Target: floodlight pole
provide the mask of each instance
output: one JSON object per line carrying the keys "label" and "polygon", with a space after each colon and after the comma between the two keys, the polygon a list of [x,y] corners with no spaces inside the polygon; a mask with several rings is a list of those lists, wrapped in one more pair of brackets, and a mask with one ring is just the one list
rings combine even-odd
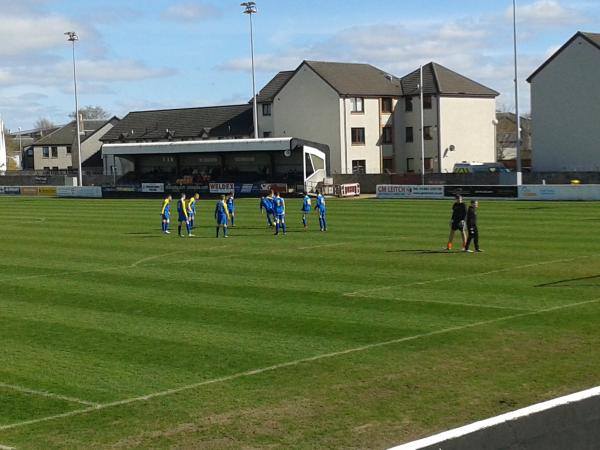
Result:
{"label": "floodlight pole", "polygon": [[420,95],[420,107],[421,137],[421,184],[425,186],[425,150],[424,127],[424,108],[423,69],[422,64],[419,69],[420,75],[419,87]]}
{"label": "floodlight pole", "polygon": [[[22,145],[22,128],[20,127],[18,127],[19,137],[19,157],[23,162],[23,157],[22,150],[23,152]],[[21,163],[21,168],[22,166],[22,161]]]}
{"label": "floodlight pole", "polygon": [[76,125],[77,144],[78,160],[78,185],[83,186],[82,170],[81,151],[80,123],[79,110],[78,106],[77,85],[76,69],[75,56],[75,42],[79,40],[78,36],[75,32],[72,31],[63,33],[67,36],[67,40],[72,43],[73,74],[74,88],[75,107]]}
{"label": "floodlight pole", "polygon": [[257,101],[256,93],[255,70],[254,51],[253,28],[253,24],[252,15],[257,13],[256,3],[252,1],[240,3],[245,9],[242,13],[249,15],[250,27],[251,58],[252,72],[252,78],[253,100],[253,117],[254,139],[258,139],[259,136],[258,131],[258,124]]}
{"label": "floodlight pole", "polygon": [[517,176],[516,185],[522,185],[522,172],[521,149],[521,131],[519,107],[518,77],[517,39],[517,21],[516,0],[513,0],[513,33],[514,55],[514,76],[515,98],[516,131],[516,174]]}

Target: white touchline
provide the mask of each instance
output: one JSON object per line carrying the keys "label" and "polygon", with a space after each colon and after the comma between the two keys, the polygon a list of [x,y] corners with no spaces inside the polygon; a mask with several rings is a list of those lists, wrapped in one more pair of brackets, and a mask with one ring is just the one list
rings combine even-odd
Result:
{"label": "white touchline", "polygon": [[3,383],[0,382],[0,387],[24,393],[58,399],[74,403],[78,403],[83,404],[89,406],[97,406],[100,404],[93,402],[91,402],[72,397],[62,395],[46,391],[41,391],[15,385]]}
{"label": "white touchline", "polygon": [[[497,309],[501,310],[520,311],[528,311],[532,312],[537,310],[529,308],[515,307],[497,305],[489,304],[481,304],[462,302],[448,302],[435,300],[423,299],[405,299],[394,297],[386,297],[383,299],[395,302],[413,303],[438,304],[452,306],[461,306],[479,308]],[[381,298],[374,295],[356,295],[352,297],[373,298]]]}
{"label": "white touchline", "polygon": [[83,409],[75,410],[60,414],[0,426],[0,431],[22,427],[28,425],[74,416],[118,406],[149,400],[174,394],[198,388],[203,386],[220,383],[290,367],[297,366],[301,364],[351,354],[381,347],[448,333],[519,318],[551,312],[600,302],[600,298],[566,305],[558,306],[536,311],[531,311],[473,323],[451,327],[426,333],[356,347],[340,351],[323,354],[238,373],[166,390],[142,396],[107,403]]}
{"label": "white touchline", "polygon": [[388,450],[417,450],[437,444],[442,444],[446,441],[468,435],[487,428],[528,416],[554,408],[594,397],[600,396],[600,386],[587,390],[540,403],[514,411],[477,422],[468,425],[444,432],[422,439],[397,446]]}
{"label": "white touchline", "polygon": [[365,293],[370,293],[397,288],[418,286],[462,279],[488,275],[539,266],[553,264],[576,261],[576,260],[596,257],[598,254],[587,255],[566,259],[553,260],[508,267],[485,272],[481,272],[471,273],[463,275],[430,280],[425,280],[417,282],[413,282],[402,284],[379,287],[380,288],[365,289],[352,292],[344,293],[343,296],[361,296]]}
{"label": "white touchline", "polygon": [[16,448],[2,445],[1,443],[0,445],[0,450],[16,450]]}

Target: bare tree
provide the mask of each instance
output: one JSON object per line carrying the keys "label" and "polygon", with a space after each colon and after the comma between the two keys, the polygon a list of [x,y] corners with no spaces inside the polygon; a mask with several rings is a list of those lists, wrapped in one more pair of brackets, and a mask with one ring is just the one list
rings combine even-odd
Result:
{"label": "bare tree", "polygon": [[[111,115],[100,106],[93,106],[89,105],[79,109],[80,117],[84,120],[97,120],[106,119]],[[75,113],[71,113],[69,116],[70,118],[75,119]]]}
{"label": "bare tree", "polygon": [[50,119],[46,118],[40,118],[34,123],[34,128],[39,129],[43,131],[55,128],[55,125]]}

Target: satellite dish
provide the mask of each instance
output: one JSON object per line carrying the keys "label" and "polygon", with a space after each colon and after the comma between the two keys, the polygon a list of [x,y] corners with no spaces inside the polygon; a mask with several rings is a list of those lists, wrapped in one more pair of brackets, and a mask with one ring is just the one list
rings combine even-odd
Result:
{"label": "satellite dish", "polygon": [[454,145],[450,145],[449,148],[450,151],[455,151],[455,147]]}
{"label": "satellite dish", "polygon": [[292,153],[290,149],[286,149],[284,152],[284,156],[286,157],[290,157]]}

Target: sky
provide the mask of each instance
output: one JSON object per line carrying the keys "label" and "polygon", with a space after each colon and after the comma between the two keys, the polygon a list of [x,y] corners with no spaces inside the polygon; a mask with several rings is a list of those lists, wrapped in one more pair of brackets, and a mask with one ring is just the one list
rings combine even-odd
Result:
{"label": "sky", "polygon": [[[130,111],[246,103],[252,98],[249,19],[242,11],[239,0],[147,0],[143,1],[117,0],[0,0],[0,114],[10,130],[31,129],[39,118],[46,118],[57,124],[66,123],[74,110],[72,48],[64,35],[64,31],[76,31],[80,38],[76,45],[79,106],[100,106],[112,115],[122,117]],[[432,60],[500,92],[497,102],[499,110],[514,110],[512,0],[423,0],[416,2],[396,0],[256,0],[258,13],[253,16],[257,91],[281,70],[293,70],[304,60],[336,61],[368,63],[400,78]],[[529,109],[529,87],[525,79],[577,31],[600,32],[600,0],[517,0],[520,107],[526,113]]]}

